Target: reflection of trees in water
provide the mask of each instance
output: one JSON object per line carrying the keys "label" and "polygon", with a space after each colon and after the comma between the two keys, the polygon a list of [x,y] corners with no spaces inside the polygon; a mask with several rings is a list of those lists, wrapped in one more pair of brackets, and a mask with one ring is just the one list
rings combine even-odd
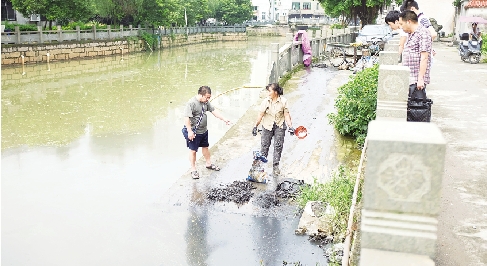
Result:
{"label": "reflection of trees in water", "polygon": [[257,252],[259,260],[262,260],[263,265],[279,265],[283,261],[278,261],[279,253],[279,249],[281,249],[281,239],[280,237],[281,223],[278,219],[270,217],[253,217],[254,222],[252,232],[254,239],[255,249]]}
{"label": "reflection of trees in water", "polygon": [[[168,111],[182,105],[195,94],[198,87],[202,85],[209,85],[215,93],[241,86],[249,81],[252,66],[250,50],[255,49],[251,42],[223,42],[219,43],[199,45],[168,49],[152,54],[136,54],[126,55],[123,62],[119,62],[118,57],[112,57],[51,63],[51,72],[46,72],[45,65],[27,66],[27,76],[18,75],[16,68],[2,69],[2,105],[7,108],[2,108],[2,149],[26,145],[65,145],[83,135],[87,124],[91,125],[93,135],[137,132],[152,127],[155,122],[166,116]],[[263,50],[270,45],[259,44]]]}
{"label": "reflection of trees in water", "polygon": [[187,244],[186,253],[186,258],[189,265],[194,266],[206,266],[206,261],[209,255],[208,249],[207,236],[208,217],[207,210],[200,205],[204,193],[198,191],[195,184],[193,184],[193,191],[191,197],[192,204],[189,209],[189,214],[187,224],[187,230],[185,234],[185,240]]}
{"label": "reflection of trees in water", "polygon": [[206,229],[208,219],[206,210],[196,206],[192,206],[194,207],[190,207],[186,234],[185,235],[185,239],[187,244],[186,255],[188,264],[196,266],[207,265],[206,261],[208,257],[207,242],[207,227]]}

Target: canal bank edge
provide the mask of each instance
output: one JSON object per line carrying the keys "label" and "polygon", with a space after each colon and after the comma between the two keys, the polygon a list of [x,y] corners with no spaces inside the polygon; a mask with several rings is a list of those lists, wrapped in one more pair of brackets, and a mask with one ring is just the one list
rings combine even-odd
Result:
{"label": "canal bank edge", "polygon": [[[1,64],[2,66],[26,63],[39,63],[51,61],[57,61],[98,57],[105,56],[122,55],[131,53],[144,51],[146,49],[143,40],[113,40],[109,41],[76,42],[51,44],[35,44],[13,45],[3,45],[1,51]],[[160,44],[162,48],[166,48],[200,43],[222,41],[243,41],[248,39],[246,33],[200,33],[202,34],[166,36],[162,36]]]}

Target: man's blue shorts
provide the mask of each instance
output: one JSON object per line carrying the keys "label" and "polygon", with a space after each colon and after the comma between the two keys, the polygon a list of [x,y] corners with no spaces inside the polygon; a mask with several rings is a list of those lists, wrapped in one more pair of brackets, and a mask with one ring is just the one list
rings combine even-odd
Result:
{"label": "man's blue shorts", "polygon": [[208,136],[208,131],[204,132],[206,133],[200,134],[196,134],[195,138],[191,141],[187,139],[186,138],[187,146],[188,148],[194,151],[198,151],[198,148],[201,147],[209,147]]}

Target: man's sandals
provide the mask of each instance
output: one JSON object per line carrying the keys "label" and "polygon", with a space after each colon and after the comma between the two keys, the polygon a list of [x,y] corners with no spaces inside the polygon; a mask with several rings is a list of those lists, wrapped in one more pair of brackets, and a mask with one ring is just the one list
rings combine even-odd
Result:
{"label": "man's sandals", "polygon": [[[217,166],[213,164],[209,165],[211,166],[206,166],[207,169],[216,171],[220,171],[220,168]],[[191,175],[193,179],[199,179],[199,173],[196,171],[191,171]]]}
{"label": "man's sandals", "polygon": [[212,170],[216,171],[220,171],[220,168],[217,166],[213,164],[209,165],[211,166],[206,166],[206,168]]}
{"label": "man's sandals", "polygon": [[199,173],[196,171],[192,171],[191,174],[192,178],[195,179],[199,179]]}

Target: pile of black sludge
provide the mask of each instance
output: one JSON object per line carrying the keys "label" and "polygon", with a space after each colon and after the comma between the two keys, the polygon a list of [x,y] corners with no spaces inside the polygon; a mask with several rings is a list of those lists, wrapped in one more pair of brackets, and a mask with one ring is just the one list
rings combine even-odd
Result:
{"label": "pile of black sludge", "polygon": [[220,201],[233,202],[239,204],[247,203],[254,194],[252,190],[257,188],[250,183],[245,181],[234,181],[232,184],[222,185],[218,188],[214,188],[210,189],[207,193],[207,199],[214,201]]}
{"label": "pile of black sludge", "polygon": [[300,189],[301,186],[305,185],[304,180],[298,180],[296,181],[284,181],[278,184],[277,188],[276,189],[276,196],[282,198],[293,198],[299,193]]}

